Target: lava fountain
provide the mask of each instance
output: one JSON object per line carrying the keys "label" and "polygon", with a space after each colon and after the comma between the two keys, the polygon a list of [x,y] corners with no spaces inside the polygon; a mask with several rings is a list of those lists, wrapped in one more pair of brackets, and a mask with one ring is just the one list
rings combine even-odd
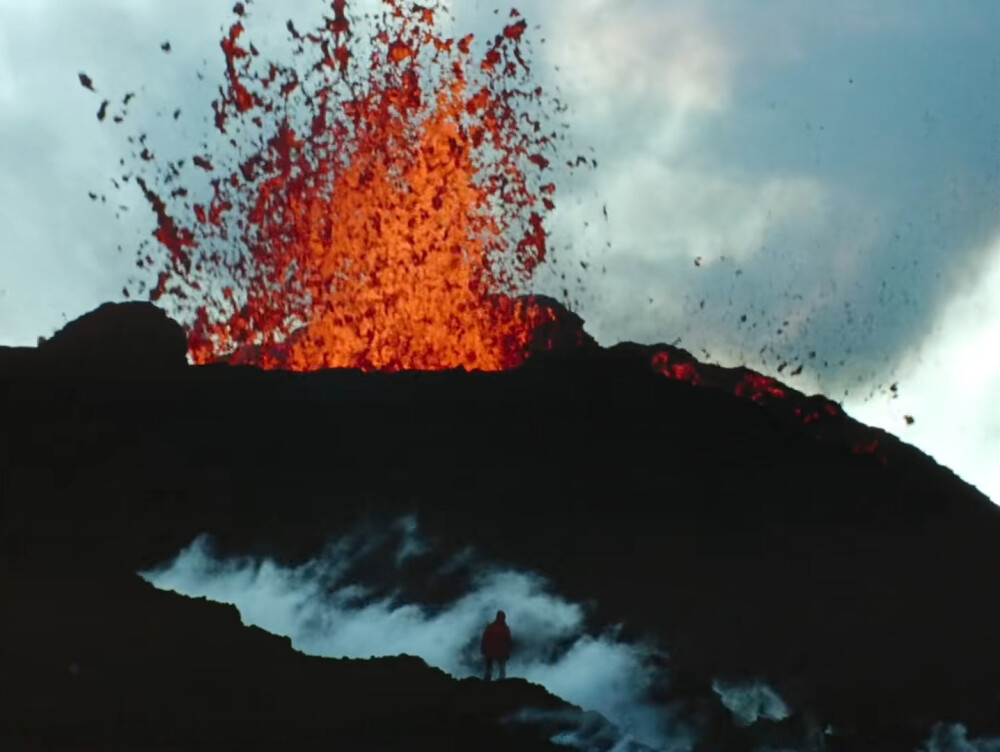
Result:
{"label": "lava fountain", "polygon": [[[247,4],[235,5],[235,19],[221,43],[226,65],[225,81],[213,105],[215,125],[235,152],[255,144],[249,157],[194,154],[191,164],[212,174],[210,201],[192,202],[188,190],[170,186],[184,164],[169,164],[156,179],[136,179],[157,217],[157,253],[140,252],[139,266],[157,273],[150,300],[169,302],[188,331],[189,353],[195,364],[221,360],[297,370],[344,367],[379,370],[464,368],[496,371],[524,361],[536,326],[555,320],[554,308],[527,294],[534,270],[547,259],[545,216],[554,206],[555,185],[547,176],[558,132],[546,126],[548,101],[533,80],[523,48],[526,23],[516,9],[480,55],[473,52],[473,37],[451,38],[437,30],[442,7],[381,0],[381,14],[363,16],[371,34],[362,38],[344,0],[334,0],[322,26],[307,34],[286,25],[296,47],[292,65],[266,60],[246,37]],[[142,294],[145,285],[136,282],[126,294]],[[147,165],[156,158],[147,150],[140,155]]]}
{"label": "lava fountain", "polygon": [[[267,60],[247,37],[248,4],[236,3],[235,18],[221,42],[225,79],[212,105],[214,125],[231,151],[203,152],[164,166],[140,136],[137,182],[156,214],[156,252],[140,247],[138,265],[157,279],[147,294],[186,326],[190,358],[197,364],[220,361],[303,371],[339,367],[386,371],[447,369],[498,370],[518,366],[535,350],[583,343],[589,336],[551,299],[528,295],[534,272],[549,259],[545,217],[555,207],[550,165],[562,135],[548,123],[560,102],[548,99],[532,75],[525,50],[527,23],[515,9],[497,34],[475,53],[473,35],[455,38],[440,32],[441,5],[405,5],[399,0],[371,0],[382,12],[352,17],[346,0],[332,0],[322,25],[306,34],[286,24],[294,49],[291,64]],[[815,436],[849,446],[853,453],[876,454],[880,440],[857,427],[841,436],[842,410],[827,399],[806,397],[759,373],[704,364],[678,348],[658,344],[645,353],[653,370],[673,380],[724,390],[787,415]],[[184,162],[210,176],[211,191],[201,203],[180,183]],[[146,282],[137,279],[125,295],[145,294]],[[587,166],[586,157],[576,157],[567,167]]]}

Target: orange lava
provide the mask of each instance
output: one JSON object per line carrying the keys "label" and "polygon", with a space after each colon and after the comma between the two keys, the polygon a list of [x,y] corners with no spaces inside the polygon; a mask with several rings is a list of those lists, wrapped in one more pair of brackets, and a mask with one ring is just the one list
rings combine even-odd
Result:
{"label": "orange lava", "polygon": [[665,350],[659,350],[653,354],[650,362],[654,370],[672,379],[689,382],[695,385],[701,385],[702,380],[693,361],[687,361],[671,362],[670,354]]}
{"label": "orange lava", "polygon": [[686,382],[696,387],[716,389],[755,403],[777,417],[785,416],[802,425],[807,435],[824,443],[845,448],[856,455],[873,455],[882,466],[889,462],[885,448],[871,428],[850,419],[837,404],[819,395],[807,396],[768,376],[743,368],[729,368],[699,362],[686,351],[667,345],[649,347],[649,364],[652,370],[672,380]]}
{"label": "orange lava", "polygon": [[737,396],[745,397],[753,401],[758,402],[766,396],[777,398],[784,398],[787,394],[776,379],[752,372],[745,375],[742,381],[736,385],[734,392]]}
{"label": "orange lava", "polygon": [[[371,59],[356,60],[353,45],[356,23],[349,17],[346,0],[332,0],[332,14],[316,32],[301,33],[288,23],[300,57],[312,53],[317,60],[310,68],[261,61],[259,51],[244,40],[246,6],[235,7],[239,17],[220,43],[226,60],[225,84],[214,106],[216,128],[227,135],[237,129],[258,134],[256,150],[237,162],[195,154],[193,164],[216,177],[211,202],[185,204],[186,222],[169,209],[154,188],[141,184],[159,220],[155,236],[168,255],[150,299],[168,298],[188,327],[190,356],[198,364],[222,359],[296,371],[346,366],[374,370],[467,368],[492,371],[517,365],[525,359],[535,326],[553,319],[552,310],[525,297],[533,272],[547,257],[544,215],[553,208],[553,182],[543,179],[557,133],[544,128],[542,90],[533,83],[521,46],[526,25],[516,10],[477,61],[470,37],[449,39],[436,32],[437,7],[383,0],[384,12],[370,37]],[[296,106],[308,119],[288,114]]]}

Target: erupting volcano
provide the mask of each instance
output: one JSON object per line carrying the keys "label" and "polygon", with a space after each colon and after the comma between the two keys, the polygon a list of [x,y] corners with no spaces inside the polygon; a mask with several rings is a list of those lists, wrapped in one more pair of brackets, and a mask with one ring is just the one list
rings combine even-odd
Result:
{"label": "erupting volcano", "polygon": [[[156,171],[158,157],[147,147],[137,155],[140,187],[157,215],[158,254],[140,247],[138,266],[157,273],[148,295],[185,324],[190,358],[197,364],[219,361],[301,371],[341,367],[369,370],[497,370],[520,365],[529,354],[567,344],[573,347],[594,343],[556,300],[529,294],[534,272],[549,259],[544,216],[554,208],[555,183],[548,177],[561,135],[549,122],[561,106],[534,83],[525,46],[527,23],[516,10],[477,56],[472,35],[450,38],[437,29],[443,9],[384,0],[381,15],[349,19],[346,0],[333,0],[331,14],[317,30],[304,34],[288,21],[295,64],[267,61],[247,37],[245,4],[235,5],[236,19],[221,42],[226,75],[212,106],[214,124],[230,149],[218,155],[194,154],[190,167],[211,174],[211,199],[200,203],[179,183],[184,165],[180,160]],[[764,375],[703,364],[679,348],[656,345],[643,353],[653,370],[669,378],[720,389],[793,415],[818,437],[827,433],[827,418],[840,416],[839,408],[823,398],[805,398]],[[875,453],[879,441],[868,435],[850,444],[854,452]],[[145,282],[137,280],[129,294],[146,292]],[[360,39],[358,28],[367,24],[371,35]],[[579,156],[568,167],[588,164]]]}
{"label": "erupting volcano", "polygon": [[[256,21],[241,2],[222,32],[221,88],[206,95],[205,140],[182,139],[178,152],[138,131],[123,180],[155,214],[124,295],[151,299],[105,303],[30,347],[0,347],[0,607],[5,615],[0,684],[0,748],[391,749],[562,750],[840,749],[844,750],[987,749],[1000,734],[1000,512],[990,500],[918,449],[855,420],[823,395],[806,396],[772,375],[707,363],[668,343],[598,345],[570,309],[573,278],[551,253],[557,174],[589,160],[559,153],[568,140],[552,121],[563,109],[536,83],[527,22],[514,10],[486,40],[447,32],[446,1],[420,7],[397,0],[368,0],[369,16],[345,0],[332,0],[318,29],[278,24],[295,54],[281,64],[252,42]],[[185,550],[201,556],[204,572],[240,572],[231,585],[263,612],[266,591],[289,609],[266,624],[229,606],[155,589],[135,573],[161,571]],[[500,608],[511,617],[512,661],[505,681],[480,681],[480,633]],[[134,94],[106,100],[101,77],[78,73],[102,123],[121,124]],[[541,293],[562,276],[563,301]],[[158,41],[163,54],[185,45]]]}
{"label": "erupting volcano", "polygon": [[[148,298],[166,304],[186,325],[191,359],[198,364],[221,359],[300,371],[340,366],[376,370],[464,368],[495,371],[523,361],[535,326],[555,318],[551,307],[526,294],[535,269],[548,258],[544,216],[553,208],[554,183],[546,177],[559,132],[548,124],[551,103],[533,79],[522,45],[527,24],[516,10],[480,56],[473,51],[473,36],[447,38],[436,25],[443,8],[383,0],[381,14],[352,19],[345,0],[332,0],[332,14],[313,32],[301,33],[290,20],[286,26],[296,46],[293,65],[266,60],[245,37],[246,3],[235,5],[237,18],[222,41],[226,78],[213,105],[215,127],[228,138],[233,155],[253,142],[250,156],[194,154],[191,165],[213,174],[211,200],[197,203],[186,188],[169,185],[182,175],[183,160],[137,180],[158,218],[159,253],[140,250],[139,267],[158,273]],[[140,166],[156,166],[156,155],[146,148]],[[136,281],[127,294],[145,293],[145,284]]]}
{"label": "erupting volcano", "polygon": [[[304,34],[288,21],[295,64],[267,61],[246,37],[247,6],[235,5],[236,19],[221,42],[226,75],[212,106],[214,124],[230,149],[218,155],[194,154],[189,167],[212,175],[210,200],[198,203],[180,182],[185,159],[158,168],[156,153],[146,146],[138,155],[137,181],[159,220],[154,233],[159,253],[140,246],[138,267],[157,273],[149,296],[185,324],[190,358],[198,365],[216,361],[302,371],[339,367],[373,370],[498,370],[520,365],[530,353],[566,346],[594,345],[579,321],[554,299],[529,294],[534,273],[549,257],[544,216],[554,208],[555,183],[548,177],[561,135],[549,122],[562,106],[534,82],[525,46],[527,24],[516,9],[480,55],[475,54],[472,35],[450,38],[437,29],[443,9],[384,0],[381,15],[350,20],[346,0],[333,0],[332,13],[317,30]],[[824,398],[806,398],[765,375],[702,364],[685,351],[663,344],[643,351],[652,370],[669,378],[726,391],[791,415],[817,437],[828,436],[828,418],[840,416],[839,408]],[[853,452],[875,453],[879,441],[868,435],[850,442]],[[128,295],[146,293],[146,283],[136,279]],[[565,164],[572,168],[589,163],[579,156]],[[357,29],[366,24],[372,32],[362,40]]]}

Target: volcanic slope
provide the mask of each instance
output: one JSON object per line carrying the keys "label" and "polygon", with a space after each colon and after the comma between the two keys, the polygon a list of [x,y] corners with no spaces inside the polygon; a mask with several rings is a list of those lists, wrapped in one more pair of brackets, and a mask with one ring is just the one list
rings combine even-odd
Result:
{"label": "volcanic slope", "polygon": [[[537,355],[520,368],[504,372],[290,373],[227,365],[186,366],[179,327],[145,304],[107,306],[71,324],[39,348],[0,350],[3,549],[8,593],[27,592],[41,561],[46,572],[134,572],[162,563],[201,533],[211,534],[221,552],[265,555],[290,564],[315,556],[330,539],[364,519],[387,520],[413,513],[429,536],[448,549],[472,544],[485,558],[544,573],[565,598],[596,604],[593,627],[624,622],[627,636],[651,636],[670,652],[674,672],[721,679],[766,678],[794,709],[808,709],[862,739],[921,732],[937,721],[963,722],[973,735],[1000,734],[1000,512],[984,496],[914,448],[847,418],[835,405],[742,370],[714,369],[666,346],[623,345],[603,350],[590,342]],[[25,697],[37,719],[45,718],[43,687],[33,687]],[[419,578],[410,578],[403,595],[430,597]]]}

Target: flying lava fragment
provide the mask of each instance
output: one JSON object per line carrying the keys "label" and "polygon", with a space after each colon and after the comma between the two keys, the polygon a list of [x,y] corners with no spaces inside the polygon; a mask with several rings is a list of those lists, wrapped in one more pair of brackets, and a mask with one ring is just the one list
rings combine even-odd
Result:
{"label": "flying lava fragment", "polygon": [[[553,349],[574,338],[553,299],[529,294],[534,272],[550,259],[545,222],[557,189],[549,173],[560,135],[548,120],[548,101],[529,70],[524,21],[516,10],[495,36],[476,47],[474,36],[450,37],[438,31],[439,5],[409,5],[396,0],[380,0],[385,11],[366,32],[349,14],[347,0],[331,0],[331,14],[312,32],[284,25],[296,47],[291,62],[267,60],[248,39],[249,6],[236,4],[236,18],[219,43],[224,55],[224,82],[213,105],[214,124],[233,151],[210,149],[206,141],[192,145],[186,157],[162,165],[152,148],[143,147],[132,175],[156,216],[155,248],[140,247],[136,267],[156,281],[134,280],[125,297],[149,296],[185,325],[190,358],[196,363],[225,362],[294,370],[346,367],[367,370],[444,369],[497,370],[518,366],[535,349]],[[650,351],[650,368],[668,378],[721,390],[789,416],[818,436],[833,435],[841,411],[832,403],[794,394],[774,379],[742,368],[731,372],[698,362],[686,352],[666,346]],[[852,453],[876,454],[879,439],[866,434],[850,443]],[[185,164],[211,191],[179,184]],[[597,163],[582,156],[565,162],[570,168]]]}
{"label": "flying lava fragment", "polygon": [[248,7],[241,4],[221,43],[226,77],[213,107],[215,127],[234,145],[233,154],[188,155],[203,174],[211,170],[211,195],[199,201],[184,192],[185,203],[174,203],[176,170],[163,170],[139,183],[157,218],[156,280],[147,296],[169,306],[187,328],[190,357],[197,363],[226,360],[297,371],[341,366],[377,370],[464,368],[496,371],[522,362],[535,327],[553,318],[552,309],[528,294],[534,271],[549,258],[544,217],[554,206],[552,180],[546,176],[558,131],[548,125],[543,90],[533,81],[524,48],[526,24],[518,12],[476,53],[473,35],[453,39],[437,30],[442,7],[381,0],[385,14],[364,17],[365,27],[350,15],[347,0],[332,0],[328,17],[311,33],[287,26],[298,47],[291,62],[267,61],[247,38]]}

